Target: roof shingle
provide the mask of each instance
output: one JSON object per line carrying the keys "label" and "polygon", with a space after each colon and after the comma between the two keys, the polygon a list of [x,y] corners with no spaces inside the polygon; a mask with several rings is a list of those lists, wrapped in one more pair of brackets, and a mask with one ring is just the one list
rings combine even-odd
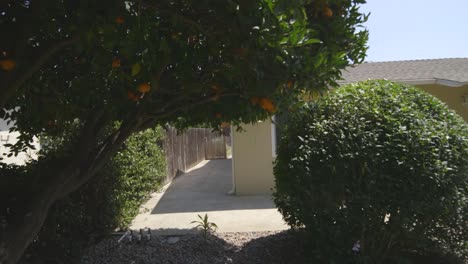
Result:
{"label": "roof shingle", "polygon": [[418,83],[431,82],[435,83],[447,81],[452,83],[455,86],[468,84],[468,58],[449,58],[445,59],[412,60],[404,61],[372,62],[357,65],[346,68],[343,72],[343,80],[339,83],[351,83],[371,79],[385,79],[409,83]]}

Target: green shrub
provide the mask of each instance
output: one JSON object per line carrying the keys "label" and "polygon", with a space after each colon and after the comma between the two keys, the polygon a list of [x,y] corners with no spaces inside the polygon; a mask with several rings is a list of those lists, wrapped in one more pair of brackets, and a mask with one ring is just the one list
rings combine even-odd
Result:
{"label": "green shrub", "polygon": [[289,117],[279,146],[278,155],[274,170],[276,180],[275,203],[291,227],[304,227],[312,255],[320,263],[411,263],[408,256],[451,253],[467,256],[468,206],[468,126],[462,119],[437,99],[413,87],[386,81],[368,81],[339,88],[326,97],[306,105],[298,112]]}
{"label": "green shrub", "polygon": [[124,146],[100,172],[86,184],[72,194],[56,203],[50,211],[42,230],[30,251],[32,263],[64,263],[70,259],[79,258],[83,249],[96,242],[101,238],[119,228],[125,228],[138,213],[140,205],[144,202],[150,193],[161,187],[166,177],[166,164],[165,155],[161,147],[163,138],[163,132],[161,128],[147,130],[133,135],[126,141]]}

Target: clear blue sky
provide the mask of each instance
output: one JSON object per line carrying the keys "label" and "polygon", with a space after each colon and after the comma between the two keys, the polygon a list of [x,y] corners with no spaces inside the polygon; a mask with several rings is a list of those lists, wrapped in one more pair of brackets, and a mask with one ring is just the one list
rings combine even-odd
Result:
{"label": "clear blue sky", "polygon": [[468,0],[367,0],[367,4],[361,6],[360,10],[366,13],[371,13],[368,21],[365,25],[369,32],[369,46],[366,61],[379,61],[425,59],[459,57],[468,57]]}

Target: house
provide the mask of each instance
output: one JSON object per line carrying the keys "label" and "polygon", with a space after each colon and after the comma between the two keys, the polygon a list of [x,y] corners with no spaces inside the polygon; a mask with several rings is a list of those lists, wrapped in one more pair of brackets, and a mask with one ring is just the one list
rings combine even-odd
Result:
{"label": "house", "polygon": [[[448,59],[414,60],[404,61],[370,62],[347,68],[343,73],[343,79],[339,84],[346,84],[371,79],[386,79],[413,85],[435,96],[445,103],[454,110],[468,122],[468,58],[450,58]],[[247,124],[243,125],[245,132],[232,131],[232,160],[233,191],[237,194],[255,194],[270,193],[274,187],[273,164],[276,154],[276,129],[270,120],[266,120],[253,124]]]}
{"label": "house", "polygon": [[415,86],[431,94],[447,104],[450,108],[454,110],[468,122],[468,58],[452,58],[448,59],[417,60],[409,61],[394,61],[384,62],[366,63],[350,68],[343,72],[343,83],[351,83],[371,79],[386,79],[401,82]]}

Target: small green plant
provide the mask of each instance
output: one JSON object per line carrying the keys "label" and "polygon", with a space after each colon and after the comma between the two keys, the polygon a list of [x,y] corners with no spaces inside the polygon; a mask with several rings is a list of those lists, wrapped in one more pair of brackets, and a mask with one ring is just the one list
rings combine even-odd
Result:
{"label": "small green plant", "polygon": [[201,220],[192,221],[191,224],[197,224],[196,228],[202,230],[204,238],[206,239],[209,232],[215,232],[218,227],[215,223],[211,222],[209,222],[207,213],[203,218],[199,213],[198,218]]}

